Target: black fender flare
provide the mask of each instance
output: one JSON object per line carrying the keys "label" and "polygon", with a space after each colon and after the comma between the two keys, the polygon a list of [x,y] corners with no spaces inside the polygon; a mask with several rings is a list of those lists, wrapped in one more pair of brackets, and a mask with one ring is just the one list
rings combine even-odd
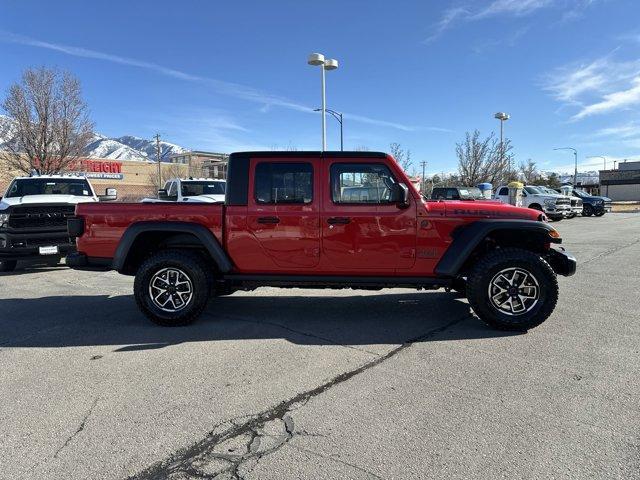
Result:
{"label": "black fender flare", "polygon": [[548,233],[556,229],[544,222],[531,220],[488,219],[486,220],[479,220],[456,229],[452,235],[453,241],[436,266],[435,272],[438,276],[455,277],[476,247],[491,233],[502,230],[519,230],[523,235],[534,232],[542,233],[548,238],[550,243],[561,243],[561,239],[551,237]]}
{"label": "black fender flare", "polygon": [[148,221],[142,221],[130,225],[124,233],[115,252],[112,265],[112,268],[120,272],[122,271],[131,248],[136,239],[140,234],[150,232],[164,232],[192,234],[201,242],[212,258],[218,267],[221,273],[227,273],[231,271],[233,267],[232,263],[229,258],[212,232],[202,225],[194,223],[182,222]]}

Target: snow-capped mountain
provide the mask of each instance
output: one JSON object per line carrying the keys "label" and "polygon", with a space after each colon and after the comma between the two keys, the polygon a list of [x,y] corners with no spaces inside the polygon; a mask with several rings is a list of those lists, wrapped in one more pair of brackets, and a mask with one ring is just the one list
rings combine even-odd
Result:
{"label": "snow-capped mountain", "polygon": [[[132,160],[145,161],[149,160],[156,161],[156,142],[153,140],[149,140],[129,135],[113,138],[99,134],[95,134],[93,139],[86,147],[86,156],[93,158],[102,158],[116,160]],[[13,135],[13,121],[8,117],[0,114],[0,148],[9,142]],[[160,141],[161,158],[164,160],[168,159],[170,155],[184,152],[188,150],[171,142]]]}

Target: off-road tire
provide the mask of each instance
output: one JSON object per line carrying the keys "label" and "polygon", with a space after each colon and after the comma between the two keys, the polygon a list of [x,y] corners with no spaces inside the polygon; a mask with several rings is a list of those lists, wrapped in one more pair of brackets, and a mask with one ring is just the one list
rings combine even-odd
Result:
{"label": "off-road tire", "polygon": [[600,217],[605,215],[606,212],[603,208],[603,210],[596,212],[595,215],[596,217]]}
{"label": "off-road tire", "polygon": [[[134,284],[134,295],[139,308],[150,320],[159,325],[166,326],[182,326],[192,323],[202,312],[208,303],[210,288],[210,272],[208,272],[201,256],[194,252],[179,250],[163,250],[150,257],[141,265],[136,274]],[[185,307],[178,311],[170,312],[162,310],[152,299],[150,293],[150,283],[156,273],[167,268],[178,269],[186,275],[191,283],[193,294],[190,300]]]}
{"label": "off-road tire", "polygon": [[17,265],[17,261],[15,260],[4,260],[0,261],[0,272],[11,272],[15,270]]}
{"label": "off-road tire", "polygon": [[[539,325],[545,321],[553,311],[556,305],[558,297],[558,284],[555,272],[547,262],[537,254],[529,251],[516,248],[499,248],[488,253],[478,261],[470,273],[467,280],[467,298],[475,314],[491,327],[502,330],[519,331],[526,331]],[[539,289],[539,299],[528,312],[516,315],[504,313],[493,305],[489,297],[489,287],[492,280],[498,273],[504,269],[514,267],[524,269],[533,276],[538,283]]]}
{"label": "off-road tire", "polygon": [[591,217],[594,213],[594,210],[592,206],[587,204],[583,206],[583,216]]}

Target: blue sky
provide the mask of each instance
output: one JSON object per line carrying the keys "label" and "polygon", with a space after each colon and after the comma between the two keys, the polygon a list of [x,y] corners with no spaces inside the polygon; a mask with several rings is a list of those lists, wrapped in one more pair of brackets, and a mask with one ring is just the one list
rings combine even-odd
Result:
{"label": "blue sky", "polygon": [[[597,169],[603,161],[585,158],[590,155],[606,155],[609,160],[640,157],[640,3],[636,0],[593,0],[343,1],[250,1],[218,2],[118,1],[103,2],[7,0],[0,3],[0,92],[4,93],[26,67],[45,65],[69,70],[80,78],[98,131],[110,136],[129,134],[149,138],[159,131],[165,139],[189,148],[222,151],[280,148],[319,149],[320,116],[310,111],[320,103],[319,70],[306,64],[307,54],[317,51],[340,60],[340,69],[327,73],[327,106],[345,113],[345,148],[366,147],[371,150],[387,150],[391,141],[411,150],[414,162],[428,161],[427,172],[456,170],[455,145],[467,130],[479,129],[484,135],[499,129],[493,113],[506,110],[513,117],[504,125],[520,162],[532,157],[542,169],[573,170],[571,153],[553,151],[554,147],[572,146],[578,149],[582,169]],[[328,147],[339,149],[338,123],[328,117]]]}

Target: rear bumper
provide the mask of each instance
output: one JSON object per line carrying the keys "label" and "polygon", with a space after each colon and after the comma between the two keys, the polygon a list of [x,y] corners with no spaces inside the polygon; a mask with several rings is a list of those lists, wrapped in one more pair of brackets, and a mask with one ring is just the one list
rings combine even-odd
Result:
{"label": "rear bumper", "polygon": [[547,259],[553,269],[558,275],[569,276],[575,275],[577,263],[576,258],[560,246],[559,248],[551,248],[549,253]]}
{"label": "rear bumper", "polygon": [[107,271],[112,269],[112,259],[108,258],[88,257],[83,253],[74,252],[66,256],[66,262],[67,266],[75,270],[94,271]]}

